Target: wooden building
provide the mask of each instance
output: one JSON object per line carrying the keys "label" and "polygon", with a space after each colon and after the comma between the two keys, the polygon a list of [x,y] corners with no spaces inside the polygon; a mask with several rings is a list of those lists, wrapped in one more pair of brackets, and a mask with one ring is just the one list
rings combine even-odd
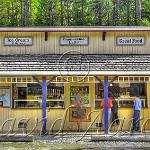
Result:
{"label": "wooden building", "polygon": [[[27,130],[30,130],[34,127],[36,118],[39,120],[47,118],[47,131],[59,117],[62,119],[57,121],[53,129],[57,130],[64,125],[64,130],[73,131],[77,129],[76,120],[77,122],[77,110],[75,106],[75,90],[85,91],[81,98],[83,102],[83,115],[81,119],[81,128],[85,131],[92,122],[91,130],[96,130],[98,124],[102,119],[102,110],[100,107],[100,101],[104,98],[105,94],[112,93],[119,104],[119,119],[124,121],[123,130],[130,130],[130,126],[133,113],[133,95],[136,94],[142,99],[141,126],[143,125],[145,131],[150,129],[149,123],[150,111],[149,105],[150,99],[150,53],[149,49],[150,45],[150,27],[90,27],[44,28],[36,28],[0,28],[0,107],[1,105],[0,112],[1,117],[0,122],[1,126],[7,119],[13,119],[5,123],[4,129],[8,130],[10,122],[16,119],[15,126],[15,130],[18,130],[17,121],[24,119],[28,122]],[[116,130],[118,126],[114,126],[111,130]],[[99,117],[94,121],[95,117],[100,113]],[[88,119],[87,116],[91,111],[91,115]],[[109,89],[107,93],[105,93],[105,89]]]}

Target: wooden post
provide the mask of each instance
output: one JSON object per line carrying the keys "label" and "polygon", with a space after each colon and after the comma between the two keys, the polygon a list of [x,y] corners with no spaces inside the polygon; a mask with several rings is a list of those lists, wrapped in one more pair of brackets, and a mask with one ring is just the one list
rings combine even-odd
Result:
{"label": "wooden post", "polygon": [[104,76],[104,126],[105,134],[108,134],[109,123],[108,116],[108,88],[109,84],[108,80],[108,76]]}
{"label": "wooden post", "polygon": [[46,94],[47,96],[46,92],[47,86],[46,80],[46,76],[42,76],[42,133],[40,134],[44,135],[46,132],[46,120],[47,122],[46,115]]}

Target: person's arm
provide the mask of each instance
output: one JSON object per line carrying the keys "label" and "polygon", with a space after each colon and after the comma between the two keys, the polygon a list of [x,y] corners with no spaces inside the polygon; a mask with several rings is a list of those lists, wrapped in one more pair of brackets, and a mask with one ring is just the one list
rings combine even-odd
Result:
{"label": "person's arm", "polygon": [[112,99],[110,99],[110,106],[112,109],[113,106]]}
{"label": "person's arm", "polygon": [[104,108],[104,98],[101,102],[101,107]]}
{"label": "person's arm", "polygon": [[133,103],[134,103],[133,106],[135,106],[135,100],[134,98]]}

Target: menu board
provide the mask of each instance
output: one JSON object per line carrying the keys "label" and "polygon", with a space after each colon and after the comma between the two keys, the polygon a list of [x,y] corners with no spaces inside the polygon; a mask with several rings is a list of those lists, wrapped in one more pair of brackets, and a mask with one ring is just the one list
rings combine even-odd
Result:
{"label": "menu board", "polygon": [[42,89],[40,85],[38,84],[28,84],[28,95],[41,95],[42,93]]}
{"label": "menu board", "polygon": [[130,96],[134,95],[139,96],[146,96],[146,87],[145,83],[131,83],[130,86]]}

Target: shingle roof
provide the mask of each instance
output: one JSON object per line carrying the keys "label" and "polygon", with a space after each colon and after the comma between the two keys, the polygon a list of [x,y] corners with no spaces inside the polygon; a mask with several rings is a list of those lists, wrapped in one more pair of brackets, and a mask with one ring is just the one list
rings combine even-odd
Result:
{"label": "shingle roof", "polygon": [[145,71],[150,71],[150,55],[117,55],[113,54],[105,55],[84,55],[79,54],[73,55],[74,54],[66,55],[53,55],[47,54],[49,55],[9,55],[3,56],[5,55],[0,55],[0,72],[6,71],[4,72],[17,71],[22,72],[29,71],[27,72],[34,71],[85,71],[89,71],[87,70],[94,71],[104,71],[102,72],[109,71],[113,71],[117,72],[122,71],[126,72],[127,71],[133,71],[131,72],[138,71],[140,72]]}

